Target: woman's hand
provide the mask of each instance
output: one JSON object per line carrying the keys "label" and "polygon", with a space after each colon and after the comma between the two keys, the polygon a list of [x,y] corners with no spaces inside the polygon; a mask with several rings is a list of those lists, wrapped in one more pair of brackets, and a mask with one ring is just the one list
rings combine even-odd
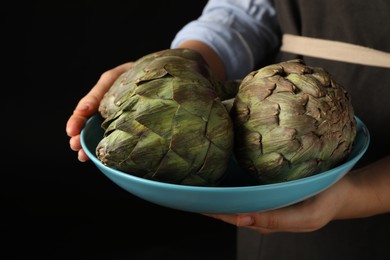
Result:
{"label": "woman's hand", "polygon": [[390,212],[390,155],[376,162],[359,170],[352,171],[328,189],[309,199],[291,206],[273,210],[261,212],[240,214],[206,214],[206,215],[240,227],[246,227],[262,233],[287,232],[308,232],[320,229],[333,220],[340,219],[360,218]]}
{"label": "woman's hand", "polygon": [[70,139],[70,145],[71,149],[78,152],[78,160],[82,162],[86,161],[89,159],[84,151],[81,146],[80,139],[80,133],[86,122],[91,116],[98,112],[99,105],[104,95],[112,85],[116,79],[133,65],[133,62],[128,62],[103,73],[100,78],[96,84],[88,93],[88,94],[81,99],[70,117],[67,122],[66,127],[66,132]]}

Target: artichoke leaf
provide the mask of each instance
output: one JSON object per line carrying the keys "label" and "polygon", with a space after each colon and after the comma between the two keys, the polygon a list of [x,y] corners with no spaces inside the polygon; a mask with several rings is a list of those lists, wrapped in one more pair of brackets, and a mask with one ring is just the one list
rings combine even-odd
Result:
{"label": "artichoke leaf", "polygon": [[312,73],[312,69],[304,64],[303,60],[299,59],[294,59],[286,61],[279,63],[279,65],[283,68],[283,72],[282,73],[278,73],[284,76],[286,76],[282,74],[294,74],[301,75],[309,73]]}
{"label": "artichoke leaf", "polygon": [[318,161],[314,159],[309,159],[311,160],[302,161],[298,163],[293,165],[290,169],[283,174],[284,178],[284,181],[288,181],[298,179],[305,177],[310,176],[314,174],[319,173],[322,169],[321,165]]}
{"label": "artichoke leaf", "polygon": [[252,81],[251,77],[254,77],[258,79],[262,78],[266,78],[271,77],[278,74],[283,73],[283,67],[279,64],[272,64],[270,65],[259,69],[259,70],[249,73],[249,76],[251,76],[247,78],[246,76],[244,79],[245,81],[248,80]]}
{"label": "artichoke leaf", "polygon": [[133,114],[135,120],[150,130],[161,136],[165,138],[169,138],[172,134],[172,126],[174,117],[177,110],[177,106],[175,101],[169,100],[164,100],[152,99],[140,97],[141,101],[138,103],[137,110]]}
{"label": "artichoke leaf", "polygon": [[170,148],[178,155],[188,162],[188,164],[192,167],[191,171],[196,171],[200,169],[204,161],[208,151],[210,145],[210,141],[205,137],[207,122],[200,118],[195,116],[191,116],[186,110],[179,107],[173,121],[173,125],[171,137],[171,141]]}
{"label": "artichoke leaf", "polygon": [[[256,100],[259,102],[270,96],[276,87],[276,83],[272,81],[267,78],[254,78],[253,81],[249,82],[243,82],[241,86],[240,87],[240,97],[244,100]],[[250,89],[250,91],[246,91],[246,89]]]}
{"label": "artichoke leaf", "polygon": [[301,135],[305,134],[309,132],[316,132],[317,127],[316,123],[317,124],[316,120],[312,117],[304,114],[303,115],[297,114],[293,115],[288,113],[280,113],[279,118],[279,124],[281,128],[294,129],[295,129],[298,134]]}
{"label": "artichoke leaf", "polygon": [[332,80],[331,77],[327,71],[326,71],[322,68],[316,67],[312,67],[313,72],[315,72],[311,75],[318,80],[321,84],[322,86],[326,87],[330,87],[331,85]]}
{"label": "artichoke leaf", "polygon": [[230,153],[227,153],[212,143],[211,142],[208,150],[207,155],[202,166],[196,174],[192,174],[188,177],[186,181],[190,182],[195,181],[192,178],[196,179],[198,183],[203,180],[205,184],[206,183],[213,184],[218,185],[221,181],[227,168],[227,163],[221,163],[221,159],[227,162],[230,158]]}
{"label": "artichoke leaf", "polygon": [[313,158],[318,158],[320,159],[321,150],[323,149],[323,143],[320,137],[319,137],[312,132],[299,136],[300,145],[300,147],[296,149],[291,151],[292,156],[285,155],[292,164],[294,164],[300,161],[309,161]]}
{"label": "artichoke leaf", "polygon": [[[173,97],[173,86],[172,79],[170,78],[162,78],[160,79],[154,79],[156,80],[146,82],[138,87],[136,89],[134,94],[142,96],[147,98],[156,99],[171,100]],[[124,109],[126,109],[125,106]]]}
{"label": "artichoke leaf", "polygon": [[181,109],[185,109],[188,113],[199,117],[206,121],[208,120],[210,112],[212,108],[215,97],[216,99],[216,94],[212,88],[204,87],[204,85],[199,85],[198,83],[180,79],[176,79],[173,83],[173,98],[181,108]]}
{"label": "artichoke leaf", "polygon": [[306,105],[308,101],[308,99],[307,95],[298,95],[292,94],[288,92],[279,92],[281,93],[276,93],[269,97],[267,99],[280,107],[280,111],[286,114],[300,115],[305,114],[306,110]]}
{"label": "artichoke leaf", "polygon": [[168,75],[168,73],[165,68],[158,68],[149,71],[140,77],[134,82],[138,85],[139,85],[143,83],[154,79],[158,79],[163,77],[167,75]]}
{"label": "artichoke leaf", "polygon": [[331,110],[331,106],[323,99],[319,99],[313,98],[309,95],[308,98],[306,105],[306,110],[305,114],[310,116],[314,118],[320,122],[320,123],[327,118],[327,113]]}
{"label": "artichoke leaf", "polygon": [[290,81],[299,89],[304,92],[317,98],[322,97],[325,95],[324,87],[313,77],[309,75],[304,75],[290,74],[285,78]]}
{"label": "artichoke leaf", "polygon": [[296,86],[289,81],[279,75],[276,75],[272,77],[272,81],[275,82],[276,86],[275,90],[273,91],[274,93],[287,92],[292,94],[296,93]]}
{"label": "artichoke leaf", "polygon": [[190,169],[191,167],[190,163],[180,155],[179,155],[173,150],[169,149],[162,160],[160,161],[158,169],[154,172],[149,173],[143,177],[159,181],[171,183],[180,183],[191,173]]}
{"label": "artichoke leaf", "polygon": [[268,153],[258,157],[254,159],[253,163],[253,167],[257,169],[255,170],[257,171],[250,173],[257,176],[254,176],[259,179],[261,183],[271,183],[275,179],[280,179],[279,175],[283,174],[285,168],[289,169],[288,161],[284,159],[283,155],[277,152],[271,152],[273,153]]}
{"label": "artichoke leaf", "polygon": [[207,121],[206,138],[211,142],[217,147],[222,150],[226,153],[226,151],[231,151],[233,148],[233,140],[234,136],[233,129],[233,124],[231,118],[227,112],[223,104],[218,100],[214,100],[213,105],[211,109],[209,117]]}
{"label": "artichoke leaf", "polygon": [[115,120],[111,122],[105,132],[105,136],[111,134],[111,132],[118,130],[131,134],[133,136],[137,136],[137,137],[141,136],[144,132],[148,130],[149,129],[132,118],[128,116],[126,112],[125,111],[122,115]]}
{"label": "artichoke leaf", "polygon": [[276,152],[283,154],[290,151],[296,151],[300,146],[300,142],[296,139],[297,135],[297,131],[292,128],[287,128],[277,127],[279,128],[274,128],[270,131],[262,132],[262,153],[265,154]]}
{"label": "artichoke leaf", "polygon": [[137,138],[135,138],[130,134],[123,131],[114,131],[109,135],[103,138],[98,144],[96,148],[96,152],[97,156],[102,163],[108,166],[111,166],[118,169],[122,169],[122,163],[126,160],[128,155],[127,151],[133,147],[136,144]]}
{"label": "artichoke leaf", "polygon": [[137,165],[137,168],[143,169],[147,169],[151,172],[155,172],[159,166],[160,162],[165,156],[169,149],[169,142],[165,139],[151,131],[147,131],[141,136],[140,136],[131,152],[129,156],[129,160],[133,163]]}

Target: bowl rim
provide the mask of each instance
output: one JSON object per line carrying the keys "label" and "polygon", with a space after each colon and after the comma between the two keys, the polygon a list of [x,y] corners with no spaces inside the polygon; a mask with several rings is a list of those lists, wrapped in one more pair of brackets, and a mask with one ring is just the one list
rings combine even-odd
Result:
{"label": "bowl rim", "polygon": [[158,187],[179,190],[185,189],[189,191],[223,192],[230,191],[246,191],[257,190],[260,188],[265,190],[270,189],[293,186],[297,184],[304,184],[308,182],[317,181],[330,176],[328,175],[335,175],[339,174],[339,169],[344,168],[353,167],[356,163],[365,153],[370,143],[370,134],[365,124],[355,115],[354,117],[357,123],[357,132],[362,131],[362,134],[366,137],[360,149],[356,151],[356,155],[345,162],[333,168],[323,172],[313,175],[294,180],[276,183],[242,186],[229,186],[225,187],[217,186],[199,186],[168,183],[147,179],[126,173],[104,165],[88,147],[86,140],[86,133],[92,121],[102,117],[98,113],[88,119],[80,134],[80,141],[83,149],[91,161],[96,165],[106,170],[107,172],[142,183]]}

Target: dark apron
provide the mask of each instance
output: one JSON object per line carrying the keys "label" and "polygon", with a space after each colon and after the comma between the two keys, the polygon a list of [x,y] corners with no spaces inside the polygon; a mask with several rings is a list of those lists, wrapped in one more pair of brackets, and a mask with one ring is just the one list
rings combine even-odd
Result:
{"label": "dark apron", "polygon": [[[244,228],[238,228],[238,260],[258,259],[276,260],[292,259],[307,260],[322,259],[331,260],[340,259],[365,259],[390,259],[390,213],[362,219],[344,220],[333,221],[318,231],[307,233],[286,233],[263,235]],[[355,0],[276,0],[275,4],[282,33],[353,43],[383,51],[390,52],[390,1],[384,0],[359,1]],[[316,58],[299,56],[281,52],[275,62],[295,58],[301,58],[310,66],[318,66],[326,68],[336,80],[350,92],[355,113],[367,126],[371,135],[371,142],[369,148],[364,156],[356,167],[359,167],[390,154],[390,69],[372,66],[367,66]]]}

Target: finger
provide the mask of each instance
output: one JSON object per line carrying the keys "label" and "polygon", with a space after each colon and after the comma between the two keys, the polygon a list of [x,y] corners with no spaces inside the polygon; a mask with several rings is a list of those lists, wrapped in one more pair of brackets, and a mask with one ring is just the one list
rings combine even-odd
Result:
{"label": "finger", "polygon": [[[286,232],[308,232],[316,230],[322,227],[328,223],[328,219],[326,215],[317,213],[314,207],[312,207],[314,198],[303,202],[290,206],[274,210],[248,214],[242,214],[237,217],[237,226],[246,226],[263,233]],[[249,216],[253,219],[253,224],[247,225]]]}
{"label": "finger", "polygon": [[87,95],[86,97],[90,97],[100,102],[104,95],[120,75],[132,67],[134,63],[133,62],[130,62],[123,64],[103,73],[96,84],[90,91]]}
{"label": "finger", "polygon": [[78,160],[81,162],[85,162],[89,160],[90,159],[87,155],[83,149],[82,149],[78,151]]}
{"label": "finger", "polygon": [[237,215],[233,214],[203,214],[212,218],[220,220],[233,225],[237,225]]}
{"label": "finger", "polygon": [[76,136],[71,137],[69,141],[70,147],[73,151],[78,151],[82,149],[80,141],[80,135],[76,135]]}
{"label": "finger", "polygon": [[80,134],[81,131],[84,126],[86,121],[87,121],[88,117],[86,117],[78,115],[72,114],[74,115],[71,115],[67,122],[66,128],[66,132],[69,137],[72,137]]}
{"label": "finger", "polygon": [[113,69],[102,74],[102,75],[94,87],[90,91],[89,93],[80,100],[72,114],[67,123],[67,132],[69,136],[71,136],[79,134],[84,125],[88,118],[97,113],[99,106],[100,102],[105,94],[119,76],[133,65],[133,62],[129,62],[121,65]]}

